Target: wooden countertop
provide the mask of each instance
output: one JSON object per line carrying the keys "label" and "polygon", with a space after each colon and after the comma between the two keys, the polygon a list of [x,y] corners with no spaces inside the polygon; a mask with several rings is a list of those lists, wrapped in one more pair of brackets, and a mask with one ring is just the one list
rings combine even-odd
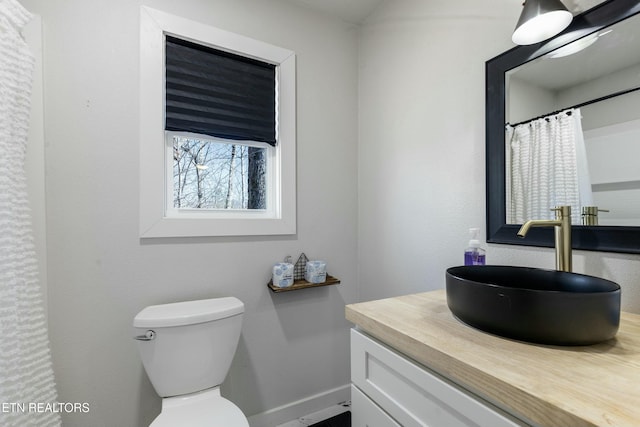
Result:
{"label": "wooden countertop", "polygon": [[467,326],[453,316],[447,307],[445,290],[429,292],[355,304],[346,306],[346,318],[368,333],[404,354],[513,414],[541,426],[562,427],[597,426],[628,427],[640,426],[640,315],[622,313],[620,328],[614,339],[593,346],[571,347],[549,346],[525,343],[492,335]]}

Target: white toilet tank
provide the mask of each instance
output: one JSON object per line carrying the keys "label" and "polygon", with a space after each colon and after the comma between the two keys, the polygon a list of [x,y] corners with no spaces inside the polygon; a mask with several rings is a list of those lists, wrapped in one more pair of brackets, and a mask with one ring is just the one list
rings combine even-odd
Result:
{"label": "white toilet tank", "polygon": [[[196,392],[220,385],[225,379],[237,347],[241,329],[244,305],[239,299],[232,297],[219,298],[149,306],[136,315],[133,324],[143,365],[157,393],[162,397],[177,396]],[[139,340],[144,337],[151,338],[147,340]]]}

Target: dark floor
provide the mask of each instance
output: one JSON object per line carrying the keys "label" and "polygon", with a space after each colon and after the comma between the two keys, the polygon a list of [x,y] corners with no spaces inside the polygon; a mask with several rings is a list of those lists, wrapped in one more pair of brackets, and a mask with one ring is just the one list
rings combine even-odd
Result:
{"label": "dark floor", "polygon": [[345,412],[310,426],[308,427],[351,427],[351,415],[350,411]]}

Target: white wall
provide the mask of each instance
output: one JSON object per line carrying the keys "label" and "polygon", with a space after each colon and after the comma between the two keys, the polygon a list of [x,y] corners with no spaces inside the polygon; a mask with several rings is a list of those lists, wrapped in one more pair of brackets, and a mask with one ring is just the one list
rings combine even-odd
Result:
{"label": "white wall", "polygon": [[368,299],[428,290],[444,287],[445,267],[462,264],[470,227],[481,227],[484,235],[485,216],[484,119],[484,101],[485,61],[511,47],[510,34],[522,4],[508,0],[477,1],[415,0],[398,0],[384,3],[367,21],[362,30],[360,56],[359,231],[359,270],[361,299]]}
{"label": "white wall", "polygon": [[[599,219],[599,225],[634,226],[640,225],[640,171],[637,164],[637,160],[640,156],[640,119],[638,119],[584,131],[584,137],[590,177],[593,191],[593,205],[610,212],[600,212]],[[585,112],[581,109],[585,118]]]}
{"label": "white wall", "polygon": [[[572,86],[557,93],[557,104],[553,110],[564,108],[631,88],[638,87],[640,83],[640,64],[617,71],[605,76]],[[639,115],[637,108],[640,97],[640,92],[632,92],[627,94],[595,103],[581,108],[583,115],[583,126],[585,130],[596,128],[616,123],[637,119]]]}
{"label": "white wall", "polygon": [[[145,376],[132,336],[132,319],[140,309],[151,304],[234,294],[247,304],[242,335],[235,361],[222,392],[251,416],[349,383],[348,323],[344,318],[344,305],[356,300],[357,178],[357,33],[353,27],[277,0],[188,0],[178,1],[22,0],[26,8],[44,17],[44,64],[49,322],[55,373],[61,402],[89,402],[90,413],[64,415],[65,427],[145,426],[160,412],[160,401]],[[296,51],[297,55],[298,121],[298,232],[297,236],[253,238],[192,238],[145,241],[138,240],[138,16],[141,3]],[[343,281],[341,285],[274,295],[266,287],[271,265],[287,255],[297,256],[303,250],[309,257],[327,259],[329,272]]]}
{"label": "white wall", "polygon": [[[521,3],[510,0],[495,0],[479,2],[473,0],[447,1],[395,0],[383,4],[367,21],[362,30],[360,56],[359,224],[359,268],[360,296],[363,300],[443,288],[446,267],[462,264],[470,226],[485,226],[484,62],[512,47],[510,36],[521,9]],[[633,255],[574,251],[574,271],[610,278],[622,285],[623,310],[640,312],[640,256]],[[554,268],[553,249],[491,245],[487,253],[488,263]]]}
{"label": "white wall", "polygon": [[549,113],[556,110],[556,92],[532,84],[519,78],[512,77],[506,81],[507,91],[505,103],[506,120],[508,123],[515,124]]}

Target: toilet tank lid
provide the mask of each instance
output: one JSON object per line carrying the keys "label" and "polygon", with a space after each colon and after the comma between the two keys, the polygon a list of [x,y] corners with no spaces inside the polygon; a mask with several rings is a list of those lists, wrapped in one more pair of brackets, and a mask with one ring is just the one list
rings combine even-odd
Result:
{"label": "toilet tank lid", "polygon": [[133,324],[134,327],[165,327],[180,326],[201,323],[217,320],[240,314],[244,312],[244,304],[238,299],[234,297],[219,298],[172,303],[146,307],[135,316]]}

